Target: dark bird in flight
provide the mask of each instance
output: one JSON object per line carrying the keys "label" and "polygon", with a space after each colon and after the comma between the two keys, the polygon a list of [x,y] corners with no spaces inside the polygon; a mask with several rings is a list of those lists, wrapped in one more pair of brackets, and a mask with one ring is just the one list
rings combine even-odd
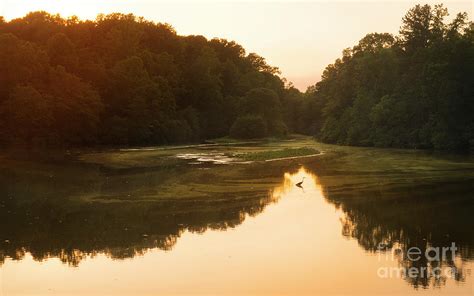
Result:
{"label": "dark bird in flight", "polygon": [[303,181],[301,181],[297,183],[296,182],[296,186],[302,188],[302,184],[305,178],[304,176],[302,180]]}

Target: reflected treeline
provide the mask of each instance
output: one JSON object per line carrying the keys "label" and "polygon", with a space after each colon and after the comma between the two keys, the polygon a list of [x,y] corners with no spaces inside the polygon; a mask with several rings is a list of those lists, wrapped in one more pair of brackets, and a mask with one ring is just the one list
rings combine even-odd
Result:
{"label": "reflected treeline", "polygon": [[[204,168],[193,168],[178,166],[163,169],[115,170],[80,165],[38,164],[34,166],[15,168],[4,168],[0,173],[0,265],[8,258],[20,261],[28,252],[38,261],[53,257],[59,258],[62,262],[75,266],[85,257],[103,253],[112,258],[120,259],[142,254],[152,248],[167,250],[172,248],[183,231],[203,232],[209,229],[223,230],[241,224],[247,215],[253,216],[263,211],[264,207],[275,199],[268,192],[271,186],[262,181],[255,185],[255,179],[241,180],[234,175],[226,175],[226,167]],[[249,166],[246,173],[256,173]]]}
{"label": "reflected treeline", "polygon": [[[416,287],[420,286],[441,285],[446,279],[444,275],[438,278],[430,276],[422,276],[420,271],[437,267],[442,268],[452,268],[456,280],[465,280],[461,264],[456,264],[449,254],[439,261],[428,261],[424,254],[419,261],[408,260],[406,256],[408,250],[413,247],[418,248],[423,255],[428,247],[450,247],[453,241],[458,248],[456,255],[463,259],[472,259],[474,242],[472,231],[473,227],[472,216],[474,209],[471,193],[465,192],[453,193],[448,187],[455,186],[462,190],[468,187],[472,189],[470,184],[439,184],[429,188],[425,188],[423,194],[419,195],[401,191],[400,198],[388,198],[374,192],[372,201],[359,201],[352,199],[345,199],[338,203],[345,214],[343,222],[343,235],[357,239],[358,243],[365,249],[372,252],[380,251],[393,252],[400,249],[399,263],[407,270],[413,266],[420,272],[420,276],[405,278]],[[338,198],[327,194],[328,200]]]}
{"label": "reflected treeline", "polygon": [[253,196],[216,200],[209,202],[194,200],[162,202],[141,202],[137,204],[120,202],[108,203],[88,203],[80,205],[60,205],[49,202],[39,202],[22,204],[10,202],[3,203],[0,212],[0,231],[1,235],[0,254],[0,263],[7,257],[22,259],[26,252],[30,252],[35,260],[42,260],[49,257],[57,257],[67,264],[76,265],[87,255],[94,255],[98,253],[104,253],[113,258],[126,258],[143,253],[149,248],[171,249],[182,232],[186,229],[195,232],[203,232],[207,229],[225,229],[241,224],[246,215],[254,215],[261,212],[270,201],[268,195],[264,194],[261,198]]}
{"label": "reflected treeline", "polygon": [[[435,268],[450,269],[453,273],[453,278],[458,281],[464,281],[465,277],[463,266],[466,260],[474,259],[474,222],[472,214],[474,210],[474,181],[473,170],[463,169],[460,174],[456,169],[439,169],[434,163],[432,168],[427,168],[425,160],[418,155],[411,156],[412,165],[407,164],[402,168],[394,168],[393,163],[410,161],[409,157],[404,154],[390,160],[390,165],[384,163],[382,155],[373,155],[373,162],[383,162],[378,167],[369,161],[363,166],[351,167],[351,156],[340,155],[347,172],[342,174],[336,163],[329,167],[325,162],[312,164],[319,172],[325,198],[343,211],[342,228],[343,236],[356,239],[361,247],[370,252],[381,252],[383,258],[393,258],[407,270],[413,267],[418,271],[418,276],[406,277],[407,281],[415,287],[442,286],[447,278],[445,274],[436,277],[429,272]],[[457,248],[455,261],[449,253],[438,261],[428,261],[424,254],[428,247],[450,247],[454,241]],[[407,252],[412,247],[418,248],[422,252],[421,260],[413,261],[408,259]]]}
{"label": "reflected treeline", "polygon": [[[170,251],[184,231],[203,232],[209,229],[223,230],[241,224],[247,215],[258,215],[270,203],[283,196],[288,181],[284,177],[285,172],[295,173],[303,165],[306,170],[306,178],[317,175],[326,200],[343,211],[342,235],[356,239],[361,247],[370,252],[390,252],[398,247],[402,255],[411,247],[417,247],[423,252],[429,247],[450,247],[453,241],[458,248],[457,258],[430,262],[423,257],[418,261],[407,260],[406,256],[396,256],[401,267],[429,270],[438,267],[453,267],[455,280],[464,281],[463,261],[474,259],[474,222],[472,218],[474,181],[472,165],[460,160],[438,160],[431,156],[421,156],[417,153],[354,149],[348,153],[332,152],[320,157],[260,164],[229,166],[175,164],[149,168],[116,169],[72,162],[51,164],[7,165],[0,172],[0,265],[7,257],[19,260],[29,252],[35,260],[56,257],[71,265],[77,265],[85,257],[103,253],[112,258],[127,258],[142,254],[152,247]],[[442,286],[447,277],[420,276],[405,278],[415,287]],[[381,242],[386,250],[379,250]]]}

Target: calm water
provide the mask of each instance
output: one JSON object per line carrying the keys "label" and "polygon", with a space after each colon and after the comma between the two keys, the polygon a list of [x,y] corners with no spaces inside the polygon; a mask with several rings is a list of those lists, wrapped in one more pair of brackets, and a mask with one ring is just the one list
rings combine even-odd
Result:
{"label": "calm water", "polygon": [[[258,146],[209,146],[180,149],[154,149],[89,153],[54,161],[12,160],[10,156],[0,159],[0,295],[257,295],[374,294],[424,294],[473,295],[474,225],[474,162],[471,157],[436,155],[424,152],[335,147],[304,141],[297,145],[313,146],[325,152],[317,157],[257,163],[238,163],[229,156],[229,152],[279,148],[293,143]],[[418,248],[423,254],[428,248],[449,247],[454,243],[458,250],[430,261],[425,255],[416,261],[407,259],[407,249]],[[400,275],[399,270],[418,271],[418,275]],[[438,267],[438,276],[431,272]],[[295,185],[304,179],[302,187]]]}

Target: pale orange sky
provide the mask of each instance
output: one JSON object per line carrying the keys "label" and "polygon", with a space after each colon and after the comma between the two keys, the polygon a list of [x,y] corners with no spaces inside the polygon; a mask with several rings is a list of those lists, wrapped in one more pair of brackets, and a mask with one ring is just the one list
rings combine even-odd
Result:
{"label": "pale orange sky", "polygon": [[[397,33],[403,16],[409,8],[418,3],[436,4],[442,1],[325,1],[321,0],[291,1],[275,1],[265,0],[243,1],[228,0],[214,1],[186,0],[115,0],[0,0],[0,14],[8,20],[24,16],[28,11],[45,10],[51,13],[59,13],[64,16],[76,15],[83,19],[94,19],[98,13],[109,13],[113,12],[132,13],[150,20],[170,23],[180,35],[199,34],[209,38],[218,37],[237,41],[249,52],[255,52],[265,57],[270,64],[280,68],[284,77],[291,81],[302,91],[319,80],[323,69],[340,56],[343,49],[352,46],[368,32],[382,32]],[[472,19],[473,1],[443,1],[453,17],[457,12],[466,11]]]}

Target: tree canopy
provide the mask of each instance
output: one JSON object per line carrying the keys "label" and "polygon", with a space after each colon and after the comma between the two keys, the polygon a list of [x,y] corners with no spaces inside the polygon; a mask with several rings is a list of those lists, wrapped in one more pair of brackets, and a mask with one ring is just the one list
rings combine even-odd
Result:
{"label": "tree canopy", "polygon": [[226,136],[237,119],[250,114],[259,116],[267,129],[259,133],[265,136],[281,134],[287,129],[279,108],[290,90],[279,76],[278,68],[268,65],[264,58],[254,53],[247,54],[243,47],[234,42],[223,39],[208,40],[202,36],[179,36],[170,25],[151,22],[131,14],[119,14],[99,15],[95,21],[82,21],[75,17],[66,19],[43,12],[32,12],[22,18],[0,22],[0,144],[47,145],[89,145],[102,144],[125,145],[150,145],[198,141],[209,138]]}
{"label": "tree canopy", "polygon": [[0,145],[18,144],[31,145],[153,145],[199,141],[228,135],[244,138],[285,135],[290,132],[309,134],[324,142],[348,145],[440,149],[474,149],[474,26],[465,13],[460,13],[447,23],[448,10],[442,5],[416,5],[404,16],[398,36],[387,33],[369,33],[351,48],[345,49],[342,56],[326,68],[320,80],[303,94],[280,77],[278,68],[269,65],[264,58],[255,53],[247,53],[241,45],[224,39],[207,40],[204,36],[179,36],[169,24],[156,23],[128,14],[99,15],[95,21],[82,21],[75,17],[66,19],[43,12],[32,12],[24,17],[7,22],[0,18]]}
{"label": "tree canopy", "polygon": [[468,21],[466,13],[458,13],[450,23],[446,23],[445,18],[449,12],[441,5],[417,5],[408,11],[402,21],[399,35],[372,33],[362,38],[358,44],[351,48],[344,50],[343,57],[327,67],[320,82],[309,88],[305,95],[307,100],[302,102],[305,120],[299,123],[297,129],[303,132],[312,134],[324,142],[351,145],[409,148],[462,149],[474,148],[474,24]]}

